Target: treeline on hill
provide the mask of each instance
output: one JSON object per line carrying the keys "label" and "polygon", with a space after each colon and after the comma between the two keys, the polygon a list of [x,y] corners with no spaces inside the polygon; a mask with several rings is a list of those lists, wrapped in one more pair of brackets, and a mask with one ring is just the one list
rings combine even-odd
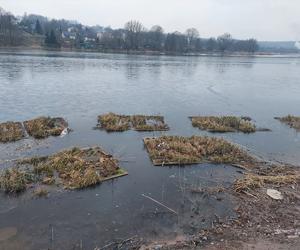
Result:
{"label": "treeline on hill", "polygon": [[36,45],[56,48],[93,49],[103,51],[151,51],[177,53],[225,52],[247,52],[252,53],[258,50],[258,45],[256,39],[241,40],[233,39],[231,35],[226,33],[216,38],[200,38],[199,33],[195,28],[188,29],[184,34],[179,32],[165,33],[162,27],[157,25],[148,30],[139,21],[130,21],[125,24],[124,28],[120,29],[105,28],[100,26],[85,26],[74,21],[60,20],[49,19],[45,17],[36,15],[25,15],[21,17],[16,17],[11,14],[0,9],[0,46],[13,46]]}

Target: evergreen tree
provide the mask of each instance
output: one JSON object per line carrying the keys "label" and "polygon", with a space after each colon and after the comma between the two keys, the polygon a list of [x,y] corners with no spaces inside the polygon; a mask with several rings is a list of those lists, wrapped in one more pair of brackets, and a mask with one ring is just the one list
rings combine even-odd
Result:
{"label": "evergreen tree", "polygon": [[41,25],[38,19],[37,18],[35,28],[35,32],[38,34],[43,35],[43,30]]}
{"label": "evergreen tree", "polygon": [[54,30],[52,29],[49,35],[49,32],[46,33],[45,42],[46,45],[50,47],[60,47],[60,45],[58,41],[57,40]]}

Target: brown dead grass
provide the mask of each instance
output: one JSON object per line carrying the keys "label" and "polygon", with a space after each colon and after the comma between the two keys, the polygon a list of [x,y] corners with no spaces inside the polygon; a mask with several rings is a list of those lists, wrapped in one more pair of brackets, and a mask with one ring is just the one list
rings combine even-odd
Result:
{"label": "brown dead grass", "polygon": [[0,124],[0,142],[4,143],[9,142],[17,141],[22,139],[24,136],[22,125],[20,122],[6,122]]}
{"label": "brown dead grass", "polygon": [[132,117],[131,115],[131,120],[133,128],[138,131],[164,131],[169,130],[169,128],[167,124],[165,124],[163,116],[153,116],[137,115],[133,115]]}
{"label": "brown dead grass", "polygon": [[30,136],[32,136],[37,139],[42,139],[51,136],[59,136],[64,129],[68,127],[68,125],[66,121],[62,118],[41,117],[35,119],[26,121],[24,123],[25,128]]}
{"label": "brown dead grass", "polygon": [[70,189],[77,189],[84,188],[95,185],[112,176],[125,174],[126,173],[119,168],[117,160],[110,155],[106,154],[103,150],[98,147],[93,147],[95,148],[83,149],[75,148],[63,151],[48,157],[35,158],[26,159],[19,162],[20,165],[28,165],[32,166],[33,172],[43,184],[51,184],[55,183],[55,175],[60,179],[56,182],[58,183],[62,182],[64,187]]}
{"label": "brown dead grass", "polygon": [[118,131],[120,132],[125,131],[130,129],[130,116],[120,115],[118,115],[113,113],[110,113],[106,114],[98,116],[98,123],[97,127],[104,129],[109,132],[114,132]]}
{"label": "brown dead grass", "polygon": [[194,117],[191,117],[192,123],[193,126],[203,130],[206,130],[210,132],[218,132],[222,133],[229,132],[233,132],[254,133],[256,130],[256,126],[250,122],[248,117],[244,117],[224,116],[219,117],[211,116],[198,116]]}
{"label": "brown dead grass", "polygon": [[49,193],[50,192],[46,189],[41,187],[39,187],[33,191],[33,195],[40,198],[41,197],[47,197]]}
{"label": "brown dead grass", "polygon": [[2,189],[8,193],[18,193],[23,191],[26,189],[26,185],[28,181],[27,177],[25,172],[20,170],[19,168],[13,167],[15,168],[8,169],[3,172],[0,177],[1,190]]}
{"label": "brown dead grass", "polygon": [[120,115],[112,113],[102,115],[98,116],[98,123],[97,127],[105,130],[109,132],[121,132],[132,129],[139,131],[165,131],[169,129],[168,125],[164,124],[164,118],[161,116],[156,116],[134,115],[130,116],[124,115]]}
{"label": "brown dead grass", "polygon": [[151,138],[145,138],[144,142],[151,159],[154,165],[169,165],[194,164],[204,162],[210,162],[220,164],[224,163],[227,164],[238,164],[246,167],[247,166],[253,164],[255,160],[237,146],[223,139],[211,137],[204,137],[194,136],[190,137],[170,136],[161,136],[163,137]]}
{"label": "brown dead grass", "polygon": [[274,118],[285,124],[291,127],[292,128],[297,129],[295,130],[300,131],[300,117],[289,115],[288,115],[284,117],[276,117]]}
{"label": "brown dead grass", "polygon": [[287,170],[285,174],[282,170],[280,174],[272,175],[277,172],[275,172],[269,171],[269,175],[262,175],[253,173],[249,173],[245,174],[244,178],[236,180],[234,184],[234,190],[239,193],[241,192],[250,191],[259,188],[263,187],[268,184],[278,185],[295,184],[300,182],[300,173],[295,171],[294,172]]}

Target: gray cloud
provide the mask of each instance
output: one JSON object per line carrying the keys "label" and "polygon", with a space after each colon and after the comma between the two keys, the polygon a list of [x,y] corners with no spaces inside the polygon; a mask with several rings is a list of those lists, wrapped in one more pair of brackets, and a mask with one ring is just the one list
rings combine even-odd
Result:
{"label": "gray cloud", "polygon": [[140,20],[145,26],[149,28],[153,25],[158,24],[162,25],[167,32],[178,30],[182,32],[190,27],[194,27],[198,29],[202,37],[206,37],[215,36],[227,32],[231,33],[234,37],[241,38],[255,37],[260,40],[293,40],[300,39],[300,20],[299,16],[300,4],[300,0],[0,0],[0,6],[16,14],[21,15],[25,12],[40,14],[55,18],[64,18],[73,20],[77,20],[85,24],[93,25],[98,24],[103,26],[122,27],[126,21],[133,19]]}

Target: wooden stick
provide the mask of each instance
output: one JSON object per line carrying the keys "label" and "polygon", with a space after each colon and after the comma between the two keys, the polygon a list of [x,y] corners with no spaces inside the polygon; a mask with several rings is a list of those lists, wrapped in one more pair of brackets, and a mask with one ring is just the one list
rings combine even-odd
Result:
{"label": "wooden stick", "polygon": [[163,207],[176,214],[177,215],[179,214],[174,210],[170,208],[158,201],[152,198],[151,197],[144,194],[142,194],[142,196],[149,199]]}

